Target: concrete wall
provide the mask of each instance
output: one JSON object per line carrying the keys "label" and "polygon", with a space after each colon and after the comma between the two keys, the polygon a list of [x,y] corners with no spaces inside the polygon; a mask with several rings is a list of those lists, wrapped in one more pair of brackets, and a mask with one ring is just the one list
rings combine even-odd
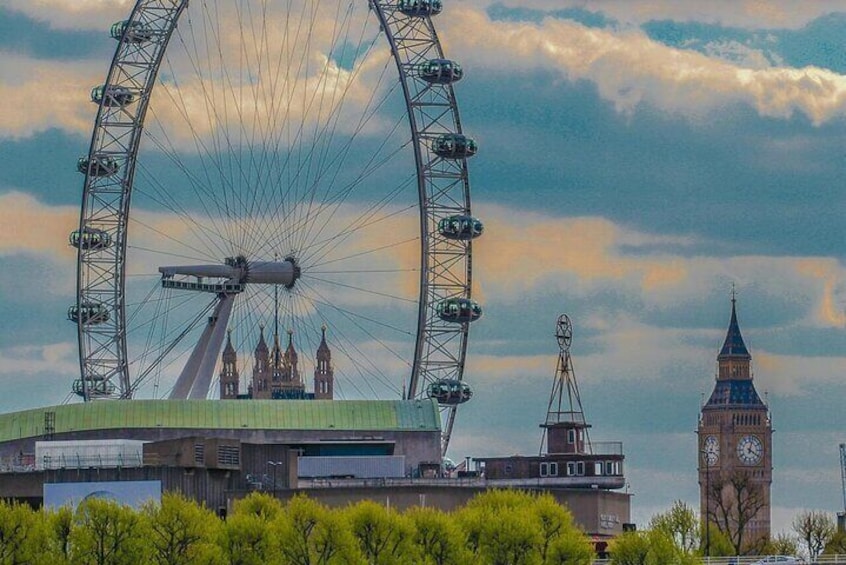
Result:
{"label": "concrete wall", "polygon": [[[406,460],[406,475],[411,476],[421,463],[440,461],[440,434],[439,430],[429,431],[382,431],[280,430],[211,429],[145,428],[137,429],[103,430],[54,434],[52,440],[120,439],[125,440],[168,441],[199,437],[216,438],[220,440],[238,440],[243,443],[258,444],[281,444],[290,445],[341,442],[364,442],[368,440],[393,443],[394,447],[392,455],[404,455]],[[44,440],[44,437],[34,437],[0,444],[0,459],[10,459],[22,453],[26,454],[34,453],[35,440]]]}

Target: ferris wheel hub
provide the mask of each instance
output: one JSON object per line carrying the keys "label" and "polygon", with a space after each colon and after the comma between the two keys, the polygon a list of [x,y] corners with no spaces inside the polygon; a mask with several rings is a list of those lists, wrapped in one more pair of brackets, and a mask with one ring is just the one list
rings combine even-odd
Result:
{"label": "ferris wheel hub", "polygon": [[162,276],[162,285],[167,288],[216,292],[237,293],[242,291],[245,284],[282,285],[290,290],[301,276],[301,269],[296,258],[288,257],[281,261],[249,261],[243,256],[226,258],[222,264],[163,266],[158,269]]}

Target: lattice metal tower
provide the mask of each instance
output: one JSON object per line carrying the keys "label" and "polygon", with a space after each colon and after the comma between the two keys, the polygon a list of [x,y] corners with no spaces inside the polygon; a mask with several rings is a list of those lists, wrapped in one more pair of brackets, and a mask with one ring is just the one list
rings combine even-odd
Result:
{"label": "lattice metal tower", "polygon": [[561,314],[557,320],[556,335],[560,351],[548,405],[545,423],[541,425],[544,430],[539,453],[544,454],[544,444],[548,453],[593,453],[587,429],[591,427],[586,421],[570,352],[573,335],[572,322],[567,314]]}

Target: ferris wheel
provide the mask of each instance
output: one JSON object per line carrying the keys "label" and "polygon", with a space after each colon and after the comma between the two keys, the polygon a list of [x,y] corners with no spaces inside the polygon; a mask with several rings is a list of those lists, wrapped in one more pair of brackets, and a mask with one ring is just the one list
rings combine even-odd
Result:
{"label": "ferris wheel", "polygon": [[69,237],[78,252],[77,300],[67,313],[78,329],[81,374],[72,391],[87,401],[169,393],[172,398],[207,398],[226,334],[244,352],[271,326],[276,339],[281,325],[306,357],[329,328],[335,349],[337,388],[347,397],[435,398],[441,407],[445,453],[458,407],[473,395],[463,377],[469,325],[481,316],[481,308],[471,297],[473,240],[483,233],[483,223],[472,215],[467,160],[478,151],[475,141],[463,133],[453,85],[464,76],[459,63],[445,57],[432,22],[444,11],[440,0],[193,0],[138,0],[128,18],[110,28],[117,47],[104,83],[92,89],[91,98],[98,108],[89,151],[77,164],[85,178],[79,226]]}

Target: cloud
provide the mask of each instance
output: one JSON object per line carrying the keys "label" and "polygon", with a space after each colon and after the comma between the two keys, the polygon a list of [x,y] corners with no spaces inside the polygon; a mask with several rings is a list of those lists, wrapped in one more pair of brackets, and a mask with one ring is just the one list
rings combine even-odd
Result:
{"label": "cloud", "polygon": [[53,27],[59,29],[84,30],[91,30],[102,29],[106,35],[109,26],[114,22],[127,18],[136,0],[5,0],[6,8],[18,11],[34,19],[46,22]]}
{"label": "cloud", "polygon": [[[504,0],[504,5],[551,11],[558,11],[573,8],[602,13],[623,25],[637,25],[656,20],[671,20],[683,22],[699,22],[754,29],[786,28],[791,29],[801,28],[817,18],[842,9],[842,4],[835,0],[825,0],[817,2],[798,2],[794,0],[712,0],[705,5],[700,3],[669,0],[634,1],[630,0],[604,0],[600,2],[586,2],[582,0],[522,0],[518,3],[513,0]],[[476,4],[489,5],[500,1],[483,0]]]}
{"label": "cloud", "polygon": [[444,32],[450,53],[457,53],[471,73],[473,68],[495,69],[498,74],[542,68],[555,70],[570,81],[588,80],[595,84],[601,97],[613,103],[616,109],[623,114],[632,114],[640,104],[646,103],[668,112],[702,120],[711,113],[733,104],[745,104],[754,108],[761,116],[786,119],[800,112],[817,125],[846,114],[846,78],[833,72],[815,67],[749,69],[698,53],[672,48],[651,39],[641,31],[632,29],[620,31],[589,28],[571,21],[547,19],[541,24],[493,22],[481,11],[463,7],[454,10]]}
{"label": "cloud", "polygon": [[73,374],[78,371],[78,351],[75,343],[67,342],[42,345],[28,345],[16,346],[0,349],[0,376],[24,376],[41,373],[64,374]]}
{"label": "cloud", "polygon": [[68,247],[68,235],[78,226],[79,208],[67,206],[51,206],[42,203],[32,196],[21,192],[11,191],[0,194],[0,257],[22,254],[42,258],[66,266],[75,262],[76,254],[74,249]]}
{"label": "cloud", "polygon": [[4,102],[0,110],[0,138],[20,139],[54,128],[85,136],[90,134],[97,108],[90,100],[90,89],[102,82],[107,70],[106,63],[45,61],[32,59],[8,52],[0,52],[4,64],[0,74],[0,97]]}

